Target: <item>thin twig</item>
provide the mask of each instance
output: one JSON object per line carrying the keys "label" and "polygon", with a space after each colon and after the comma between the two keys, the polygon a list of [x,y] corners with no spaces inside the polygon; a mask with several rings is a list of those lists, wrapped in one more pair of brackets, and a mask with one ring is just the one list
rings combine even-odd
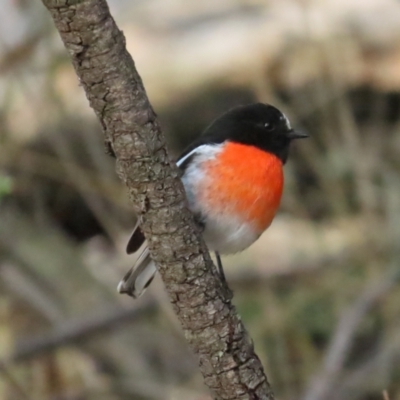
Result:
{"label": "thin twig", "polygon": [[96,315],[86,316],[79,319],[65,322],[48,334],[26,339],[20,342],[17,342],[15,351],[9,355],[6,359],[0,360],[0,371],[6,370],[7,366],[14,362],[25,361],[33,358],[40,354],[52,351],[61,346],[71,345],[84,340],[93,338],[93,335],[102,334],[107,331],[119,328],[122,324],[127,323],[138,318],[139,316],[148,311],[155,308],[155,301],[149,300],[129,309],[118,307]]}
{"label": "thin twig", "polygon": [[348,354],[354,341],[358,326],[366,314],[375,303],[393,287],[400,277],[399,271],[397,269],[388,273],[379,283],[368,286],[351,307],[341,318],[338,324],[328,349],[320,372],[312,380],[311,384],[303,397],[303,400],[318,400],[327,399],[329,393],[336,382],[343,367]]}
{"label": "thin twig", "polygon": [[382,395],[383,395],[383,399],[386,400],[390,400],[390,398],[387,390],[383,390]]}

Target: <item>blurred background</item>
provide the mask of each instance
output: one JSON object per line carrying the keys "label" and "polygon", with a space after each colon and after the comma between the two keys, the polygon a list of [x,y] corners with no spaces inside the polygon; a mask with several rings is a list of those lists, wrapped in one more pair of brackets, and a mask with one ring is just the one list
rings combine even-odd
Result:
{"label": "blurred background", "polygon": [[[235,294],[234,301],[251,335],[278,400],[399,400],[400,392],[400,1],[391,0],[109,0],[110,8],[125,37],[175,157],[214,118],[231,107],[254,101],[270,102],[285,111],[293,125],[307,130],[311,139],[293,144],[289,163],[285,167],[286,185],[280,213],[270,228],[255,245],[240,255],[225,258],[226,274]],[[39,0],[1,0],[0,15],[0,399],[65,400],[207,400],[209,396],[158,278],[140,301],[116,293],[116,285],[133,261],[123,251],[135,220],[124,188],[115,175],[114,160],[105,155],[101,129],[83,93],[51,19]]]}

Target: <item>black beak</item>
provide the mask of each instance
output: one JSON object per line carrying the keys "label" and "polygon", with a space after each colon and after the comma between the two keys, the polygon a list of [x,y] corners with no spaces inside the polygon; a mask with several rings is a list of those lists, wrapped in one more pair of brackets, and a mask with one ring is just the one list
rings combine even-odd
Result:
{"label": "black beak", "polygon": [[309,135],[303,132],[292,130],[294,129],[292,129],[287,132],[287,138],[291,140],[298,139],[308,138],[309,136]]}

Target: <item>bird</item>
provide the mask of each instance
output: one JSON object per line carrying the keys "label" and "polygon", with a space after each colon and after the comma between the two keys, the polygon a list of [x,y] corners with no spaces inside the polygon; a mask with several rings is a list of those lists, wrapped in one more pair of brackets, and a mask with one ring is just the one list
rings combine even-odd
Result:
{"label": "bird", "polygon": [[[293,129],[285,114],[272,105],[263,103],[253,103],[234,107],[215,119],[192,144],[188,146],[175,163],[181,171],[181,177],[187,197],[189,209],[193,212],[196,222],[201,229],[204,240],[209,250],[215,252],[218,270],[224,281],[225,277],[220,255],[234,254],[244,250],[254,243],[271,224],[278,210],[282,196],[284,180],[283,167],[288,158],[290,145],[293,140],[309,137],[306,133]],[[141,251],[134,265],[126,274],[118,285],[118,292],[137,298],[142,294],[152,281],[157,271],[155,264],[151,259],[144,235],[138,224],[128,242],[126,252],[130,254]]]}

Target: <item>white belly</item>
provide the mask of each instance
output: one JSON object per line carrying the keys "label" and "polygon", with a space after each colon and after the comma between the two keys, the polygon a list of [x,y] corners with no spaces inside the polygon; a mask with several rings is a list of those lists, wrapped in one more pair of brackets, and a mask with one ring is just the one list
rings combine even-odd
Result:
{"label": "white belly", "polygon": [[[182,178],[183,183],[186,191],[189,207],[194,214],[201,215],[202,219],[201,223],[204,224],[204,230],[203,237],[209,249],[213,251],[217,251],[222,254],[231,254],[239,252],[247,248],[259,237],[261,232],[257,232],[254,227],[250,225],[232,217],[232,211],[228,205],[222,209],[217,210],[210,208],[204,208],[204,204],[198,202],[197,186],[193,183],[197,183],[205,179],[199,167],[203,161],[209,161],[212,157],[217,155],[221,150],[224,145],[202,145],[196,149],[196,157],[191,164],[186,170]],[[186,156],[177,163],[179,165],[185,160]]]}
{"label": "white belly", "polygon": [[253,227],[231,218],[221,215],[217,217],[206,218],[203,236],[205,241],[209,249],[213,251],[217,251],[222,254],[231,254],[239,252],[247,248],[258,239],[259,235],[255,233]]}

